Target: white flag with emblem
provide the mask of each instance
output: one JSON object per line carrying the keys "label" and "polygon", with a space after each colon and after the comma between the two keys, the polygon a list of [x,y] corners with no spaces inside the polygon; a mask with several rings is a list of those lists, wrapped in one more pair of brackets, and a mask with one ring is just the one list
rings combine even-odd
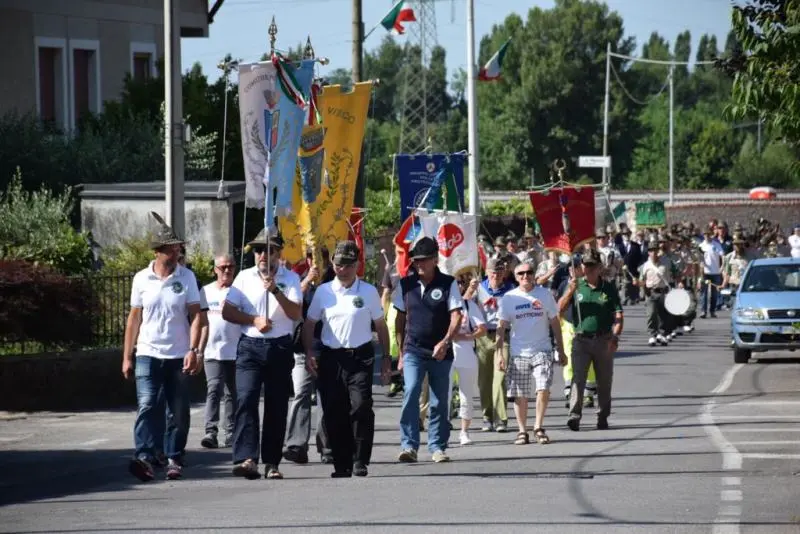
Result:
{"label": "white flag with emblem", "polygon": [[420,209],[420,220],[423,234],[436,240],[439,247],[438,267],[443,273],[455,276],[467,271],[480,271],[478,255],[476,229],[476,217],[468,214],[438,211],[425,214]]}

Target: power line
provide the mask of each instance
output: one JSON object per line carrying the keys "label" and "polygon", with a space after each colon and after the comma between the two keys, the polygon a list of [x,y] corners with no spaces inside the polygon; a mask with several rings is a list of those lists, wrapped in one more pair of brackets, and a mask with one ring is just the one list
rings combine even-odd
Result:
{"label": "power line", "polygon": [[620,76],[618,72],[611,62],[610,67],[612,72],[617,82],[622,90],[626,96],[636,104],[644,106],[649,104],[649,102],[659,97],[664,90],[668,87],[670,78],[670,74],[668,74],[666,79],[660,90],[654,95],[645,101],[641,101],[632,96],[632,95],[627,89],[622,81]]}
{"label": "power line", "polygon": [[711,65],[715,63],[714,61],[704,61],[684,62],[661,60],[657,60],[642,58],[637,58],[616,53],[609,52],[610,56],[622,59],[639,62],[671,66],[686,65]]}

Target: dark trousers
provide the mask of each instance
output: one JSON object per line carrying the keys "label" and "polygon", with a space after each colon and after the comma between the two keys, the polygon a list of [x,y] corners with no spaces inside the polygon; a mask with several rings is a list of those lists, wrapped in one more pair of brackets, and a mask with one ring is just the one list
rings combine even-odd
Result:
{"label": "dark trousers", "polygon": [[670,333],[673,328],[672,324],[674,317],[666,311],[664,304],[665,294],[664,290],[647,290],[647,326],[650,337],[654,337],[659,334],[666,335]]}
{"label": "dark trousers", "polygon": [[[278,466],[282,457],[282,451],[287,419],[288,405],[291,383],[291,372],[294,362],[292,339],[289,335],[278,338],[267,339],[242,336],[237,345],[236,379],[237,402],[233,443],[233,464],[241,463],[247,459],[259,462],[259,449],[261,460],[266,464]],[[263,391],[264,397],[264,411],[259,429],[259,402]]]}
{"label": "dark trousers", "polygon": [[334,460],[335,471],[343,471],[352,469],[354,461],[368,466],[370,461],[373,444],[375,420],[372,395],[373,369],[375,356],[373,345],[369,343],[355,349],[330,349],[323,346],[319,360],[319,385],[323,410],[323,415]]}

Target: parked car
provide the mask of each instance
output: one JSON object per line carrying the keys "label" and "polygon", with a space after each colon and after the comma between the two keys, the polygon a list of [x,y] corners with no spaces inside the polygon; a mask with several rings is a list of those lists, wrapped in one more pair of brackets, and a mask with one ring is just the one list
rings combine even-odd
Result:
{"label": "parked car", "polygon": [[734,359],[735,363],[745,363],[750,359],[753,352],[763,352],[773,350],[786,350],[793,351],[800,348],[800,259],[796,258],[782,257],[780,258],[761,258],[750,262],[735,297],[735,302],[731,316],[733,336]]}

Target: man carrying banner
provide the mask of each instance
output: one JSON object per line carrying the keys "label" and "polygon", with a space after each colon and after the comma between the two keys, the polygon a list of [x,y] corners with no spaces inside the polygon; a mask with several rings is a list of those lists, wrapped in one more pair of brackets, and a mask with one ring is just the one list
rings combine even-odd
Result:
{"label": "man carrying banner", "polygon": [[[522,262],[514,269],[519,286],[505,294],[500,301],[496,341],[496,364],[500,371],[505,371],[507,366],[508,392],[514,399],[514,409],[519,431],[514,444],[521,445],[529,443],[529,435],[527,431],[527,419],[528,401],[535,385],[536,411],[534,429],[534,437],[538,444],[546,444],[550,442],[543,424],[553,378],[554,355],[550,335],[552,328],[561,366],[567,363],[561,333],[558,308],[551,292],[540,286],[534,286],[534,263]],[[510,329],[510,357],[507,364],[503,354],[506,329]]]}
{"label": "man carrying banner", "polygon": [[405,385],[400,423],[401,439],[401,452],[397,460],[406,463],[416,462],[419,445],[419,400],[423,379],[427,372],[430,388],[430,422],[428,432],[428,447],[434,463],[446,462],[450,460],[446,453],[450,433],[448,395],[450,369],[453,358],[452,342],[457,334],[461,322],[462,298],[454,278],[441,272],[437,266],[439,251],[437,243],[429,237],[421,237],[409,252],[413,265],[413,272],[401,279],[393,298],[393,304],[397,311],[396,328],[400,349],[400,367],[403,371]]}
{"label": "man carrying banner", "polygon": [[593,362],[597,377],[598,396],[597,429],[603,430],[608,428],[608,420],[611,410],[611,394],[613,375],[613,360],[623,328],[623,311],[616,286],[603,280],[601,276],[603,266],[599,252],[590,248],[583,254],[584,279],[571,278],[566,292],[559,301],[559,309],[563,314],[571,305],[576,334],[571,353],[574,375],[570,399],[569,417],[567,424],[572,431],[579,431],[582,414],[584,389],[589,365]]}

